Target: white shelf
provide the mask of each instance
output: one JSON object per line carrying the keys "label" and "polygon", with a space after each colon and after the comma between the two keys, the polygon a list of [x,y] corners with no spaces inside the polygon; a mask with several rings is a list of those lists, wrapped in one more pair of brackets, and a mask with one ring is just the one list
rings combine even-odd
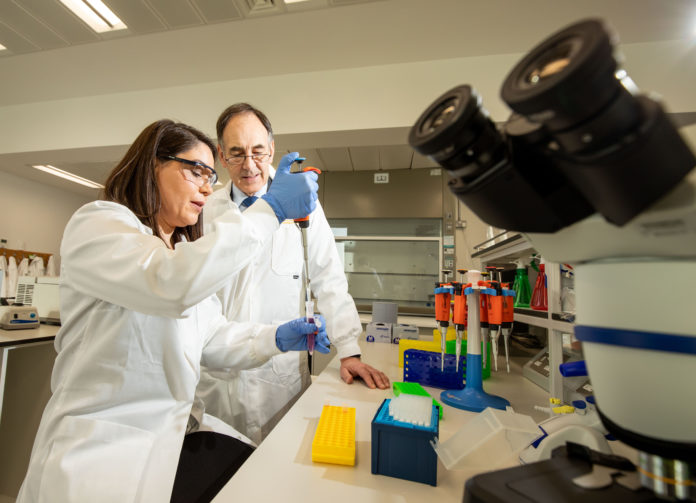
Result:
{"label": "white shelf", "polygon": [[533,248],[530,242],[521,234],[514,234],[504,240],[481,249],[472,254],[472,258],[479,258],[483,262],[489,263],[493,261],[500,262],[504,261],[509,263],[520,258],[528,257]]}
{"label": "white shelf", "polygon": [[545,317],[537,316],[530,314],[515,312],[514,317],[515,321],[548,329],[556,330],[568,333],[573,332],[573,323],[567,321],[554,319],[548,317],[544,311]]}

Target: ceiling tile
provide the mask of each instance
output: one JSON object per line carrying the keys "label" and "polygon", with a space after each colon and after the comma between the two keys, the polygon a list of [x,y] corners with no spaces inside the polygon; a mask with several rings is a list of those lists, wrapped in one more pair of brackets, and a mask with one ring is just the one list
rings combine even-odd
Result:
{"label": "ceiling tile", "polygon": [[35,17],[51,27],[57,34],[70,44],[78,44],[92,42],[100,40],[96,33],[89,28],[65,7],[57,2],[48,2],[45,0],[16,0],[14,1]]}
{"label": "ceiling tile", "polygon": [[207,23],[212,23],[230,21],[244,18],[239,10],[231,0],[193,0],[194,3]]}
{"label": "ceiling tile", "polygon": [[176,28],[191,27],[204,24],[197,12],[187,0],[149,0],[150,4],[169,27]]}
{"label": "ceiling tile", "polygon": [[371,147],[350,147],[349,150],[350,156],[352,160],[354,171],[375,171],[380,169],[379,151],[379,147],[369,146]]}
{"label": "ceiling tile", "polygon": [[[321,157],[317,149],[304,148],[299,151],[301,156],[306,158],[306,160],[303,164],[304,167],[315,167],[323,172],[327,169],[323,162]],[[276,163],[280,159],[276,153]]]}
{"label": "ceiling tile", "polygon": [[0,43],[8,49],[12,54],[17,54],[36,51],[40,48],[18,34],[0,21]]}
{"label": "ceiling tile", "polygon": [[12,1],[5,0],[0,3],[0,19],[25,38],[41,49],[52,49],[69,45],[44,24],[25,10]]}
{"label": "ceiling tile", "polygon": [[385,170],[404,169],[408,169],[411,167],[411,163],[414,152],[408,145],[392,145],[380,147],[380,169]]}
{"label": "ceiling tile", "polygon": [[413,169],[425,168],[440,167],[437,163],[429,158],[422,155],[414,151],[414,154],[412,164]]}
{"label": "ceiling tile", "polygon": [[318,149],[318,153],[327,171],[353,171],[353,165],[347,148],[337,147],[332,147],[330,148],[324,148]]}
{"label": "ceiling tile", "polygon": [[104,0],[111,9],[128,27],[129,32],[135,34],[141,34],[163,31],[167,28],[162,21],[157,16],[150,7],[140,0]]}

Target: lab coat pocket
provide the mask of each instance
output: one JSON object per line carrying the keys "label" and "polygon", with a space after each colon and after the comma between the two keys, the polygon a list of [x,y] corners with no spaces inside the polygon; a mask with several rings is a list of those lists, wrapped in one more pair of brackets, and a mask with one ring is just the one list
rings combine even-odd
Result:
{"label": "lab coat pocket", "polygon": [[303,253],[301,237],[299,230],[292,224],[282,224],[280,229],[274,233],[273,237],[271,263],[271,267],[274,273],[283,276],[289,276],[296,275],[301,278],[303,263]]}
{"label": "lab coat pocket", "polygon": [[92,501],[121,503],[134,501],[155,439],[155,435],[148,431],[121,424],[99,420],[68,416],[63,418],[58,427],[45,459],[40,487],[40,501],[56,501],[57,494],[69,501]]}
{"label": "lab coat pocket", "polygon": [[[268,378],[269,382],[280,382],[289,383],[299,378],[300,374],[300,365],[301,357],[300,352],[292,351],[286,353],[274,356],[271,360],[273,373],[273,377]],[[306,367],[307,365],[306,358],[304,362]]]}

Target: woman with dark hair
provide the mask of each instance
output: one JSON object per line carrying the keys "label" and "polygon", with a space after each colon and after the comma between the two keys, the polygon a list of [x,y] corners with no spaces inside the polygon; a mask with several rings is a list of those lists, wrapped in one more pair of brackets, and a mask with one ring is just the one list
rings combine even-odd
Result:
{"label": "woman with dark hair", "polygon": [[215,221],[213,232],[202,236],[200,216],[217,176],[214,170],[214,145],[206,135],[189,126],[163,119],[148,126],[138,137],[107,180],[103,200],[92,202],[79,209],[68,222],[61,246],[61,328],[54,343],[58,353],[52,376],[52,396],[44,412],[18,501],[131,502],[169,502],[201,363],[218,368],[240,369],[258,366],[282,351],[307,349],[306,334],[319,330],[317,347],[328,353],[328,339],[324,330],[301,319],[278,326],[230,323],[223,316],[215,292],[249,262],[285,218],[298,218],[311,212],[316,198],[316,177],[288,173],[296,154],[286,156],[282,175],[265,197],[256,202],[243,214],[231,210]]}

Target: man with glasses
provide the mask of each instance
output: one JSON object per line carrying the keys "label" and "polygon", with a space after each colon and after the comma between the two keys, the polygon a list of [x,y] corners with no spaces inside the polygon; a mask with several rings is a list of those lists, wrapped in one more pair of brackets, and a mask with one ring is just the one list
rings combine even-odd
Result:
{"label": "man with glasses", "polygon": [[[206,412],[224,421],[259,444],[310,383],[306,353],[286,353],[272,358],[264,367],[232,373],[213,372],[203,368],[197,393],[199,407],[203,403]],[[228,320],[263,322],[285,321],[300,316],[303,297],[303,253],[300,229],[290,220],[283,223],[254,262],[236,282],[227,284],[218,293]],[[385,374],[361,361],[358,340],[362,330],[355,304],[347,289],[347,283],[331,230],[320,204],[311,215],[308,233],[310,286],[318,300],[318,311],[326,318],[328,335],[341,360],[341,378],[350,385],[355,378],[361,378],[369,388],[389,388],[389,381]],[[263,113],[249,104],[241,103],[228,107],[220,116],[217,123],[218,157],[230,176],[230,183],[210,196],[204,211],[206,225],[231,206],[237,205],[242,212],[268,190],[275,172],[271,165],[274,155],[274,144],[271,124]]]}

